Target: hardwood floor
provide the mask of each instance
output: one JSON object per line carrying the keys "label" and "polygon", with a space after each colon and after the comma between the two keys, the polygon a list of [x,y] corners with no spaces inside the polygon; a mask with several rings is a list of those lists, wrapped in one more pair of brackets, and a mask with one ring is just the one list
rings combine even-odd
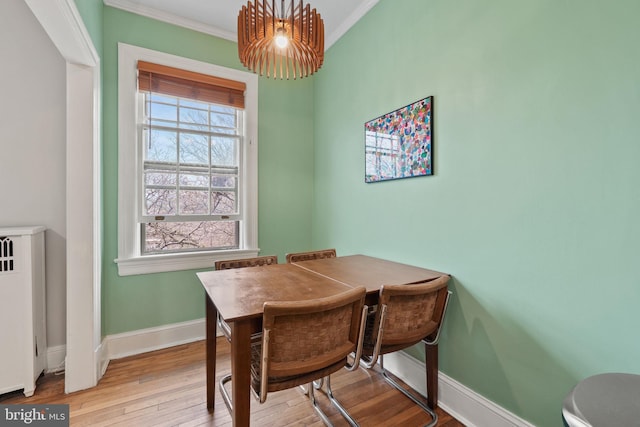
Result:
{"label": "hardwood floor", "polygon": [[[64,393],[64,375],[47,374],[39,379],[35,395],[26,399],[21,391],[0,395],[0,404],[55,404],[62,403],[70,405],[71,426],[124,426],[128,427],[161,426],[231,426],[231,418],[217,389],[215,410],[212,414],[207,411],[205,399],[205,350],[204,341],[192,343],[112,361],[97,387],[69,394]],[[378,373],[360,369],[355,372],[342,371],[332,376],[332,386],[335,395],[363,427],[372,426],[421,426],[430,418],[399,392],[384,382]],[[266,402],[262,405],[253,399],[251,403],[251,426],[308,426],[319,427],[324,425],[313,409],[307,397],[298,388],[269,394]],[[229,345],[222,336],[217,342],[217,379],[230,371]],[[348,425],[329,403],[323,393],[317,393],[318,400],[336,426]],[[438,408],[439,427],[456,427],[464,425]]]}

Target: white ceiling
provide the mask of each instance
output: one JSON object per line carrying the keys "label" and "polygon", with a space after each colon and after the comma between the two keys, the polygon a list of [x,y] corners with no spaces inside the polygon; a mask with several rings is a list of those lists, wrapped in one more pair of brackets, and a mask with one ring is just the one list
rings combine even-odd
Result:
{"label": "white ceiling", "polygon": [[[242,6],[247,4],[247,0],[104,0],[104,4],[138,14],[185,27],[230,40],[236,41],[236,29],[238,13]],[[379,0],[307,0],[311,7],[317,9],[324,21],[325,29],[325,48],[329,47],[343,35],[353,25],[376,4]]]}

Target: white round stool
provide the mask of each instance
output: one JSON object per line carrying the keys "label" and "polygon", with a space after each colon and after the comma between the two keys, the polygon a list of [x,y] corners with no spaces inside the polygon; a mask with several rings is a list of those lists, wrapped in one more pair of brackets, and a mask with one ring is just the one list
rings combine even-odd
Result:
{"label": "white round stool", "polygon": [[614,426],[627,427],[640,426],[640,375],[617,373],[605,373],[586,378],[577,384],[564,400],[562,412],[565,425],[572,427],[607,427]]}

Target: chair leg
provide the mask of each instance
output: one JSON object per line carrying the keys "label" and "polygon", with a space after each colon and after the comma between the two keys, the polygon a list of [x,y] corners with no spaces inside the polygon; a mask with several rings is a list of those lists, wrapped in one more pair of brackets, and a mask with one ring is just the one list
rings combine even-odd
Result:
{"label": "chair leg", "polygon": [[432,419],[432,421],[423,427],[432,427],[436,425],[438,420],[438,417],[435,411],[428,407],[426,404],[419,400],[398,383],[394,379],[390,377],[383,364],[383,357],[382,354],[379,358],[383,377],[385,381],[395,388],[401,392],[410,399],[424,411],[430,415]]}
{"label": "chair leg", "polygon": [[313,384],[309,384],[307,389],[309,397],[315,411],[320,417],[326,426],[333,427],[333,425],[326,414],[324,412],[319,406],[315,398],[314,388]]}
{"label": "chair leg", "polygon": [[[325,381],[327,386],[327,395],[332,404],[334,405],[349,424],[353,427],[359,427],[359,425],[340,403],[335,398],[333,395],[330,384],[330,378],[331,377],[327,376]],[[316,389],[313,384],[309,384],[308,388],[309,392],[309,397],[314,408],[317,413],[325,424],[330,427],[333,427],[333,425],[327,416],[317,403],[314,390]]]}
{"label": "chair leg", "polygon": [[330,381],[330,376],[326,376],[326,385],[327,395],[332,404],[333,404],[352,427],[358,427],[359,425],[338,400],[334,397]]}
{"label": "chair leg", "polygon": [[225,384],[231,381],[232,377],[231,374],[229,374],[225,376],[220,380],[219,385],[220,392],[224,402],[227,407],[228,411],[232,414],[233,413],[232,406],[233,408],[231,398],[228,393],[225,387]]}

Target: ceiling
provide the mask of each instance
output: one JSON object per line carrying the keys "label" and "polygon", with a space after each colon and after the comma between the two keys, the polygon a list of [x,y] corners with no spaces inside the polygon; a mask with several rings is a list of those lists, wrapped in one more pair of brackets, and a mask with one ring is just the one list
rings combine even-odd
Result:
{"label": "ceiling", "polygon": [[[103,0],[105,5],[114,7],[162,21],[171,23],[233,41],[237,41],[236,30],[238,13],[242,6],[247,4],[247,0]],[[311,7],[317,9],[324,21],[325,29],[325,48],[329,48],[337,40],[353,25],[376,4],[379,0],[310,0],[304,3],[309,3]]]}

